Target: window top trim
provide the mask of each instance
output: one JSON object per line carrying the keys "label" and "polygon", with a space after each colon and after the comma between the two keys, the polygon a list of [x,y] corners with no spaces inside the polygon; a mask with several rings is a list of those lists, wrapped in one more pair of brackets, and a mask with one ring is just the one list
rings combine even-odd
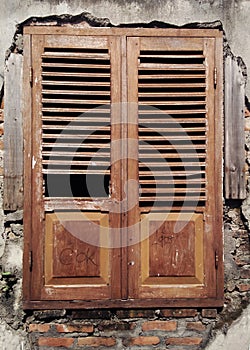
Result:
{"label": "window top trim", "polygon": [[142,37],[145,36],[149,36],[188,37],[217,37],[222,38],[223,34],[219,29],[195,29],[173,28],[122,28],[86,27],[71,27],[51,26],[45,25],[47,26],[30,26],[24,27],[24,34],[37,35],[77,35],[84,36],[89,35],[93,36],[97,35],[120,36],[138,36]]}

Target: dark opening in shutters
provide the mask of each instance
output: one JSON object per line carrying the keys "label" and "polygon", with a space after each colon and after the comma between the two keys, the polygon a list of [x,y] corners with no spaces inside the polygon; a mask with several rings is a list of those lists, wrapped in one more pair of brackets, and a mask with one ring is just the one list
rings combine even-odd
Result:
{"label": "dark opening in shutters", "polygon": [[[49,48],[45,48],[42,58],[42,90],[43,134],[43,170],[45,182],[45,197],[107,197],[109,193],[110,171],[110,69],[110,57],[107,49],[97,49]],[[102,185],[104,181],[105,191]]]}

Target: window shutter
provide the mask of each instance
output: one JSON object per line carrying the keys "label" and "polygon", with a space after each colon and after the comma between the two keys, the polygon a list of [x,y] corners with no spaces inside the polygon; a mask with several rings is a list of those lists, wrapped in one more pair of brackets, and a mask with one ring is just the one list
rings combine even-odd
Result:
{"label": "window shutter", "polygon": [[[24,75],[27,98],[24,115],[25,163],[25,208],[24,296],[26,307],[95,307],[212,306],[221,306],[223,285],[222,248],[222,192],[221,188],[222,142],[221,104],[222,82],[221,68],[222,56],[222,37],[216,30],[209,31],[103,28],[59,28],[35,27],[26,29],[24,45]],[[216,68],[218,72],[216,83],[213,76]]]}
{"label": "window shutter", "polygon": [[[215,86],[214,81],[215,59],[215,40],[211,38],[155,38],[128,38],[128,57],[132,56],[128,83],[129,101],[138,103],[138,164],[139,194],[134,194],[131,200],[138,205],[138,215],[133,222],[137,229],[137,234],[142,242],[136,249],[131,249],[130,259],[139,267],[130,269],[131,279],[134,283],[130,290],[130,297],[147,299],[154,298],[169,298],[175,300],[179,298],[211,298],[216,297],[217,266],[214,261],[218,253],[215,248],[216,234],[220,235],[221,226],[217,226],[220,214],[216,212],[217,203],[221,203],[221,173],[212,171],[216,168],[216,155],[221,157],[221,139],[215,148],[215,127],[219,127],[219,119],[215,122]],[[220,180],[219,192],[214,184]],[[140,257],[136,256],[133,251],[140,252]],[[220,254],[219,263],[222,266],[222,258]],[[135,272],[140,278],[133,277]],[[134,112],[135,123],[137,116]],[[136,171],[132,177],[136,178]]]}
{"label": "window shutter", "polygon": [[[116,251],[111,249],[112,244],[109,229],[116,215],[109,212],[114,200],[118,201],[118,193],[115,186],[110,186],[119,164],[112,165],[111,136],[113,141],[118,138],[116,130],[117,120],[114,111],[110,112],[111,96],[114,104],[119,97],[119,76],[115,76],[119,70],[119,40],[110,40],[106,37],[72,36],[67,35],[33,35],[31,45],[31,66],[33,71],[32,92],[33,109],[31,123],[33,129],[32,136],[26,135],[31,141],[32,158],[31,171],[28,175],[31,181],[33,210],[31,222],[32,231],[40,234],[31,236],[29,248],[32,254],[31,300],[110,299],[116,292],[119,279],[117,275],[119,271]],[[111,80],[115,82],[112,87],[116,92],[111,92]],[[27,196],[26,207],[30,205]]]}

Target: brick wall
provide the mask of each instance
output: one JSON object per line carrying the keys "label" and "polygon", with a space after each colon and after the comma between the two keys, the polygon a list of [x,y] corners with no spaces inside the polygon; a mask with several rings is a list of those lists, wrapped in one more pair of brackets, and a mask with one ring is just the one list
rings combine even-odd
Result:
{"label": "brick wall", "polygon": [[[198,311],[193,309],[178,309],[168,310],[139,310],[117,311],[110,314],[110,318],[105,320],[102,318],[91,318],[95,314],[90,311],[86,312],[85,319],[72,319],[73,316],[77,317],[77,312],[67,316],[59,321],[54,321],[41,323],[41,321],[34,321],[27,326],[31,343],[34,349],[54,349],[58,348],[73,349],[91,349],[98,348],[121,349],[162,349],[166,348],[171,349],[198,349],[205,346],[210,334],[212,323],[211,318],[215,318],[218,312],[214,309],[202,310]],[[45,311],[47,318],[49,311]],[[102,316],[100,310],[98,317]],[[107,317],[106,310],[103,314]],[[44,312],[40,312],[41,318]]]}

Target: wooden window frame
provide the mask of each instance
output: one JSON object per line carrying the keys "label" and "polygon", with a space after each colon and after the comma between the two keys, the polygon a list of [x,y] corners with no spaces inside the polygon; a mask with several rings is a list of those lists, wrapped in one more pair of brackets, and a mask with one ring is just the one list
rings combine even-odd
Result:
{"label": "wooden window frame", "polygon": [[[156,29],[140,28],[136,29],[124,28],[86,28],[34,26],[24,28],[24,50],[25,54],[24,65],[24,83],[25,87],[24,106],[24,143],[25,147],[24,162],[24,188],[25,192],[24,203],[24,230],[25,234],[24,245],[24,280],[23,289],[24,301],[23,305],[25,309],[86,308],[131,308],[138,307],[142,308],[157,307],[219,307],[223,305],[223,258],[222,235],[222,144],[223,134],[222,121],[223,109],[222,105],[223,89],[222,44],[222,34],[219,30],[207,29]],[[48,35],[90,36],[95,37],[106,36],[115,41],[117,37],[121,38],[121,46],[125,45],[126,38],[133,37],[143,38],[148,37],[157,37],[180,38],[187,40],[191,38],[212,38],[214,42],[214,54],[216,78],[213,83],[216,90],[213,103],[210,107],[215,115],[213,129],[213,144],[217,146],[213,148],[213,168],[208,170],[216,180],[210,185],[213,192],[216,196],[216,201],[211,202],[213,217],[204,217],[204,220],[212,220],[217,233],[210,237],[210,233],[206,232],[208,241],[213,240],[212,244],[214,254],[210,257],[213,261],[216,271],[216,286],[212,286],[213,291],[209,296],[185,298],[182,294],[178,299],[161,297],[151,299],[146,291],[144,297],[124,299],[122,295],[126,296],[128,288],[127,281],[131,282],[131,290],[136,287],[135,274],[131,275],[128,269],[128,261],[132,261],[136,258],[133,249],[127,248],[113,251],[113,259],[118,263],[122,255],[121,265],[114,275],[121,280],[120,292],[114,288],[111,299],[97,300],[52,300],[40,300],[32,295],[30,287],[32,283],[31,274],[32,263],[38,264],[37,272],[43,277],[43,266],[36,261],[33,248],[43,251],[43,241],[37,236],[34,241],[34,232],[39,232],[39,227],[44,221],[44,213],[40,206],[32,206],[31,203],[36,202],[30,186],[32,182],[32,170],[37,162],[33,157],[34,149],[31,148],[30,135],[32,135],[32,109],[37,108],[32,99],[33,74],[31,60],[37,59],[31,56],[31,36],[37,36],[37,40],[42,36]],[[124,78],[129,73],[133,82],[133,72],[127,73],[126,57],[122,56],[120,64],[121,77],[120,85],[124,84]],[[130,94],[130,89],[123,87],[123,93],[115,97],[121,102],[135,102]],[[131,127],[129,131],[125,129],[121,131],[125,137],[135,138],[136,130]],[[32,286],[33,290],[40,289],[40,283]],[[37,226],[32,225],[32,219],[35,215]],[[125,218],[132,223],[133,217]],[[33,51],[36,56],[41,53]],[[121,278],[122,274],[128,278]],[[213,75],[208,79],[214,79]],[[127,151],[133,153],[132,149]],[[126,170],[126,165],[122,168]],[[128,196],[133,195],[128,192]],[[141,273],[137,269],[137,274]]]}

